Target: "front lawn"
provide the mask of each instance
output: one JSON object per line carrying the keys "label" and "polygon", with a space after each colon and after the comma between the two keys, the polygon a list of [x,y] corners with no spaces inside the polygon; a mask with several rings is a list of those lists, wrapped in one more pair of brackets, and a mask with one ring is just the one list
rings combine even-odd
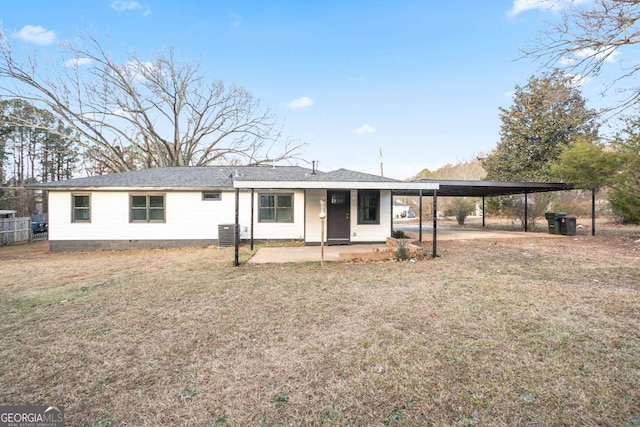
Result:
{"label": "front lawn", "polygon": [[640,425],[640,236],[637,232],[615,237],[578,237],[440,242],[441,258],[410,262],[309,263],[232,266],[233,249],[189,249],[50,254],[41,245],[0,248],[0,385],[0,404],[64,404],[67,426],[303,426],[389,426]]}

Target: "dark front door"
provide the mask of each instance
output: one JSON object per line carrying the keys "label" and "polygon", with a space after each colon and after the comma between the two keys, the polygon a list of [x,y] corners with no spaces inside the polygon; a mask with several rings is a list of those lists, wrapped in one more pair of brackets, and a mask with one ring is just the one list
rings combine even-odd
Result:
{"label": "dark front door", "polygon": [[327,244],[348,244],[350,240],[350,191],[345,191],[327,190]]}

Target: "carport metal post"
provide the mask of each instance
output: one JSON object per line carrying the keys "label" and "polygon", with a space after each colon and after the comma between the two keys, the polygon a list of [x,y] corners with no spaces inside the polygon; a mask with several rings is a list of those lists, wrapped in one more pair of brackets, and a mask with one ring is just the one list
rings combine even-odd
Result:
{"label": "carport metal post", "polygon": [[525,204],[524,211],[524,231],[527,232],[528,230],[528,193],[525,192],[524,195],[524,200]]}
{"label": "carport metal post", "polygon": [[422,230],[422,211],[423,207],[422,202],[423,204],[423,198],[422,189],[420,189],[419,192],[419,241],[421,242],[423,241]]}
{"label": "carport metal post", "polygon": [[250,227],[251,225],[250,234],[250,248],[252,252],[254,249],[254,190],[252,187],[251,192],[251,220]]}
{"label": "carport metal post", "polygon": [[482,196],[482,226],[484,229],[485,225],[485,196]]}
{"label": "carport metal post", "polygon": [[433,239],[432,258],[438,257],[437,256],[437,190],[434,189],[433,192]]}
{"label": "carport metal post", "polygon": [[596,196],[596,188],[592,188],[592,236],[595,236],[596,228],[596,210],[595,206]]}

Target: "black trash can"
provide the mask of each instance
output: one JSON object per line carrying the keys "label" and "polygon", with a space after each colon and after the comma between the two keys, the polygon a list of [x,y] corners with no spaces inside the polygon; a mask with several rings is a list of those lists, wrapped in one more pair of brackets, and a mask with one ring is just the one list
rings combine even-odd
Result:
{"label": "black trash can", "polygon": [[562,212],[555,213],[551,212],[548,212],[544,214],[548,222],[548,230],[549,234],[561,234],[560,229],[561,223],[561,219],[567,216],[567,214]]}
{"label": "black trash can", "polygon": [[560,227],[559,227],[561,235],[574,236],[576,233],[576,228],[577,218],[574,216],[565,216],[560,219]]}

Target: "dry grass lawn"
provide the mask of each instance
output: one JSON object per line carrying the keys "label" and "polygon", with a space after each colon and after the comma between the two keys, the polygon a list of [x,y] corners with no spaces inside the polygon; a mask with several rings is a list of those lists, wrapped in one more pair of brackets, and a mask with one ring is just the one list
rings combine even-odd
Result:
{"label": "dry grass lawn", "polygon": [[476,426],[640,425],[640,231],[609,236],[441,242],[442,257],[415,262],[358,262],[254,265],[232,268],[233,250],[195,249],[49,254],[43,244],[0,248],[0,404],[64,404],[67,426]]}

